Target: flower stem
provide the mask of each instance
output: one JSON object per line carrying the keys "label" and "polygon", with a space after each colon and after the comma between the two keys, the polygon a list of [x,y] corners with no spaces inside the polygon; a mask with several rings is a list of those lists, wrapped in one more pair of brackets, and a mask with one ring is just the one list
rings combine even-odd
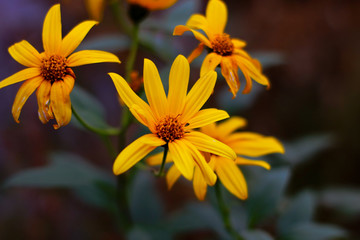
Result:
{"label": "flower stem", "polygon": [[217,181],[215,185],[215,192],[218,204],[219,210],[221,214],[224,225],[227,231],[232,235],[234,239],[240,240],[244,240],[244,238],[238,234],[236,230],[233,227],[231,223],[230,216],[230,212],[223,198],[221,188],[219,181]]}
{"label": "flower stem", "polygon": [[164,147],[163,157],[161,165],[159,172],[155,174],[155,176],[162,177],[164,176],[164,167],[165,165],[168,152],[168,146],[167,143]]}
{"label": "flower stem", "polygon": [[116,22],[123,31],[128,35],[130,35],[131,31],[132,30],[128,27],[130,26],[129,21],[126,21],[125,13],[123,9],[124,9],[124,7],[119,5],[124,3],[118,1],[120,0],[109,0],[108,3]]}
{"label": "flower stem", "polygon": [[125,71],[125,78],[127,82],[130,82],[130,77],[131,73],[133,70],[136,57],[138,48],[139,38],[139,24],[134,24],[132,31],[131,38],[132,36],[132,41],[129,55],[126,62]]}

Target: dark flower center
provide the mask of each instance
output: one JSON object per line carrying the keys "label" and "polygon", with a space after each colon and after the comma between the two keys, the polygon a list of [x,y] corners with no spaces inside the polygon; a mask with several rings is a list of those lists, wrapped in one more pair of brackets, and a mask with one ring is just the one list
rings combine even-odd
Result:
{"label": "dark flower center", "polygon": [[51,83],[55,82],[56,81],[62,80],[65,75],[67,74],[71,74],[72,73],[71,69],[67,67],[67,62],[66,58],[61,56],[56,55],[50,56],[52,57],[42,59],[42,64],[41,68],[42,74],[45,80],[51,81]]}
{"label": "dark flower center", "polygon": [[234,46],[228,34],[222,33],[224,34],[217,34],[211,42],[213,52],[223,56],[227,56],[232,54],[234,49]]}
{"label": "dark flower center", "polygon": [[176,116],[177,117],[167,116],[163,117],[157,124],[155,127],[156,132],[157,136],[167,142],[173,142],[174,140],[182,138],[184,136],[185,132],[184,128],[185,124],[180,123],[178,119],[180,115]]}

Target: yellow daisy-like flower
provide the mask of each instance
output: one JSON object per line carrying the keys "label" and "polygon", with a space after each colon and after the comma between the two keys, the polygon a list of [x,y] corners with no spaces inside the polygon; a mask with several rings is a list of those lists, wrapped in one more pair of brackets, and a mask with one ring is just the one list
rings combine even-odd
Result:
{"label": "yellow daisy-like flower", "polygon": [[52,126],[56,129],[69,124],[71,117],[71,108],[70,93],[74,87],[75,75],[70,67],[103,62],[115,62],[120,63],[119,59],[113,54],[107,52],[94,50],[85,50],[76,52],[71,54],[78,46],[90,30],[98,22],[94,21],[84,21],[71,30],[63,39],[62,36],[62,28],[60,10],[60,5],[56,3],[48,12],[44,20],[42,37],[43,41],[44,52],[40,53],[28,42],[24,40],[11,46],[8,50],[11,56],[18,62],[27,68],[16,73],[0,82],[0,89],[9,85],[24,81],[17,94],[12,109],[12,113],[15,121],[19,123],[19,118],[21,110],[30,95],[36,90],[38,105],[38,113],[40,121],[45,124],[51,119],[55,118],[57,123]]}
{"label": "yellow daisy-like flower", "polygon": [[[213,123],[201,128],[201,132],[224,143],[233,149],[239,156],[234,161],[215,154],[203,153],[205,156],[211,169],[213,169],[223,184],[232,194],[241,199],[246,199],[248,195],[246,180],[237,165],[254,165],[263,167],[268,170],[270,169],[270,165],[264,161],[258,160],[251,160],[243,157],[257,157],[272,153],[284,153],[284,149],[281,143],[276,139],[272,137],[266,137],[256,133],[246,132],[235,132],[236,130],[245,126],[246,122],[243,118],[237,117],[233,117],[217,125]],[[193,186],[195,194],[199,200],[204,200],[207,190],[207,184],[198,168],[195,168],[193,180]],[[166,177],[169,190],[181,175],[181,173],[174,164],[167,173]],[[157,154],[147,158],[147,163],[151,165],[157,165],[161,163],[161,156]],[[167,162],[173,161],[171,155],[167,157]]]}
{"label": "yellow daisy-like flower", "polygon": [[165,9],[170,7],[178,1],[176,0],[127,0],[128,3],[131,4],[140,6],[147,9],[151,11]]}
{"label": "yellow daisy-like flower", "polygon": [[[246,85],[242,93],[249,93],[252,87],[252,79],[261,84],[269,87],[270,85],[269,81],[262,73],[261,65],[259,61],[250,57],[248,53],[242,49],[247,45],[244,41],[234,38],[232,38],[227,34],[223,32],[227,22],[227,8],[224,2],[220,0],[210,0],[207,6],[206,15],[204,16],[200,14],[193,14],[187,22],[186,26],[182,25],[176,26],[172,35],[181,35],[186,31],[191,31],[200,42],[197,48],[192,52],[188,58],[189,62],[191,62],[202,53],[205,46],[211,50],[211,51],[205,58],[202,64],[200,72],[200,76],[202,76],[211,70],[213,70],[220,64],[222,74],[226,80],[233,95],[235,97],[240,87],[240,82],[238,76],[238,69],[240,68],[246,80]],[[200,32],[198,30],[204,31],[207,37]]]}
{"label": "yellow daisy-like flower", "polygon": [[136,95],[125,80],[117,74],[113,73],[109,73],[121,98],[128,107],[136,119],[148,128],[152,132],[139,138],[126,147],[117,157],[113,166],[113,173],[120,174],[126,171],[157,147],[162,146],[167,146],[171,155],[175,165],[184,177],[190,180],[193,178],[194,166],[198,167],[207,184],[211,185],[215,184],[217,178],[213,171],[208,165],[200,151],[209,152],[225,158],[235,159],[236,155],[232,149],[223,143],[214,139],[203,133],[192,130],[229,117],[225,111],[211,108],[209,109],[200,110],[211,94],[215,85],[217,75],[215,71],[210,71],[196,82],[190,91],[187,93],[189,74],[189,64],[185,56],[179,55],[175,60],[170,70],[168,96],[166,96],[158,71],[154,63],[146,58],[144,61],[144,68],[143,72],[144,86],[148,104]]}

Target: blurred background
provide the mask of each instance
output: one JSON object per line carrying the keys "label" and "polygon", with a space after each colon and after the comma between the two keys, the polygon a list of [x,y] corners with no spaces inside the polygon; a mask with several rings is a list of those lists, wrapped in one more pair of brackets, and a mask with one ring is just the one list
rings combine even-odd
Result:
{"label": "blurred background", "polygon": [[[279,199],[268,200],[273,203],[271,211],[253,225],[265,236],[280,240],[281,222],[275,227],[271,220],[280,217],[292,206],[297,206],[301,209],[311,208],[311,221],[336,228],[318,228],[325,232],[346,232],[341,239],[360,239],[360,191],[359,162],[360,78],[360,1],[240,0],[226,0],[229,14],[226,32],[247,42],[246,50],[254,57],[259,59],[272,85],[268,91],[254,82],[254,90],[246,96],[239,93],[233,101],[224,80],[220,75],[216,86],[217,91],[207,105],[225,109],[233,115],[241,115],[249,121],[246,130],[277,137],[284,143],[286,152],[285,156],[271,156],[265,159],[269,161],[278,177]],[[44,125],[38,120],[35,94],[29,98],[22,111],[18,125],[11,116],[11,107],[20,83],[0,90],[0,181],[3,185],[0,195],[0,239],[123,239],[123,233],[117,231],[117,224],[112,215],[113,208],[104,209],[101,200],[94,199],[94,192],[79,184],[75,188],[69,183],[29,185],[16,183],[6,184],[9,179],[24,170],[44,167],[60,158],[69,159],[62,176],[71,179],[77,174],[76,169],[84,169],[82,160],[94,167],[112,181],[111,177],[113,160],[97,136],[78,127],[76,122],[55,131],[50,124]],[[102,22],[91,30],[79,49],[99,49],[116,53],[123,64],[97,64],[73,68],[76,75],[77,94],[84,94],[98,110],[109,125],[118,126],[121,118],[121,109],[114,86],[107,73],[114,72],[123,75],[130,40],[121,31],[115,23],[111,10],[107,6]],[[148,58],[156,63],[166,83],[170,65],[177,54],[188,55],[198,43],[189,33],[181,37],[170,36],[175,25],[184,24],[192,13],[204,13],[207,1],[180,0],[168,10],[152,12],[141,26],[141,37],[146,44],[140,47],[135,67],[141,74],[143,58]],[[212,212],[205,207],[213,200],[211,191],[205,203],[197,202],[190,183],[184,180],[175,185],[171,191],[167,191],[164,179],[157,179],[144,170],[134,179],[131,193],[132,211],[140,226],[145,226],[155,218],[161,221],[179,214],[186,219],[190,217],[184,213],[193,209],[210,218]],[[43,20],[48,9],[59,1],[37,0],[0,0],[0,80],[24,68],[7,53],[7,48],[15,43],[25,39],[42,52],[41,36]],[[89,18],[83,0],[65,1],[61,4],[63,31],[64,35],[77,24]],[[213,222],[203,226],[185,228],[169,236],[178,239],[223,239],[222,230],[209,228]],[[265,182],[264,171],[243,168],[249,180],[250,196],[249,203],[237,203],[243,209],[247,212],[260,190],[250,190],[259,181]],[[132,234],[133,239],[161,239],[161,230],[150,230],[146,227]],[[191,65],[191,83],[196,82],[203,55]],[[132,124],[128,138],[129,142],[139,136],[138,125]],[[80,161],[79,165],[70,165],[73,157]],[[184,219],[171,222],[178,226],[184,224]],[[306,202],[305,205],[291,205],[293,201]],[[143,190],[151,188],[146,185],[152,183],[153,192]],[[153,238],[146,238],[146,231],[151,232]],[[229,196],[229,202],[239,201]],[[234,217],[234,223],[243,221]],[[310,239],[299,235],[297,239]],[[156,212],[149,211],[155,206]],[[335,236],[330,234],[325,239]],[[194,205],[186,206],[190,202]]]}

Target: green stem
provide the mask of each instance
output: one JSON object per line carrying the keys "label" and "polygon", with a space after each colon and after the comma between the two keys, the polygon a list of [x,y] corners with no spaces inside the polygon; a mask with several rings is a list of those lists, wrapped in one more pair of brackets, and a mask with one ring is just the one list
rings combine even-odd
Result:
{"label": "green stem", "polygon": [[168,152],[168,147],[167,143],[164,147],[164,150],[162,162],[159,172],[155,174],[155,175],[159,177],[163,177],[164,175],[164,167],[165,165]]}
{"label": "green stem", "polygon": [[139,40],[139,24],[135,24],[133,27],[131,37],[132,37],[132,41],[129,55],[126,62],[125,71],[125,77],[126,81],[130,82],[130,77],[131,73],[133,70],[136,57],[138,48]]}
{"label": "green stem", "polygon": [[85,120],[80,116],[72,105],[71,107],[72,111],[73,114],[82,126],[88,130],[92,132],[101,136],[118,135],[120,132],[120,130],[116,128],[114,128],[100,129],[92,126],[85,122]]}
{"label": "green stem", "polygon": [[122,30],[128,35],[132,34],[131,33],[130,24],[127,20],[125,16],[126,15],[123,9],[124,9],[124,7],[119,5],[124,3],[120,3],[119,0],[109,0],[108,3],[116,22],[121,29]]}
{"label": "green stem", "polygon": [[215,192],[218,204],[219,209],[221,214],[224,225],[227,231],[232,235],[234,239],[241,240],[246,240],[236,232],[231,223],[230,216],[230,212],[223,198],[221,188],[219,181],[217,181],[215,185]]}

